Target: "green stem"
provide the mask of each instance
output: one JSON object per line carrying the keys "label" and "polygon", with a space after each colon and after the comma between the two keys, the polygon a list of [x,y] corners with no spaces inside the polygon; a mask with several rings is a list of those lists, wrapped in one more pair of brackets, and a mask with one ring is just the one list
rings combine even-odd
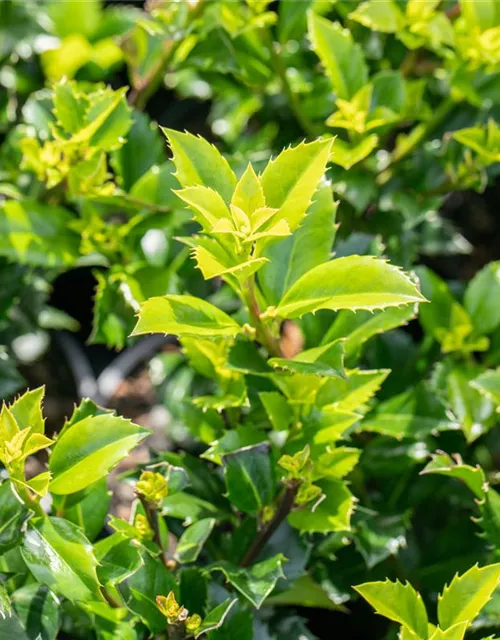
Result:
{"label": "green stem", "polygon": [[245,285],[243,294],[249,314],[251,324],[255,328],[257,340],[266,348],[270,355],[277,357],[282,357],[279,341],[273,334],[269,327],[264,324],[261,319],[261,313],[256,293],[255,282],[254,276],[251,276]]}
{"label": "green stem", "polygon": [[141,495],[138,496],[144,509],[145,514],[148,521],[149,525],[153,531],[154,535],[153,539],[161,551],[161,558],[163,563],[167,569],[170,569],[168,558],[163,546],[161,538],[158,513],[157,509],[153,506]]}
{"label": "green stem", "polygon": [[392,176],[391,168],[397,163],[409,156],[421,143],[430,137],[450,113],[457,103],[450,97],[443,101],[441,105],[436,110],[430,120],[416,127],[410,135],[410,139],[404,147],[400,148],[400,152],[396,149],[393,153],[389,163],[377,176],[377,181],[379,185],[383,185],[387,183]]}

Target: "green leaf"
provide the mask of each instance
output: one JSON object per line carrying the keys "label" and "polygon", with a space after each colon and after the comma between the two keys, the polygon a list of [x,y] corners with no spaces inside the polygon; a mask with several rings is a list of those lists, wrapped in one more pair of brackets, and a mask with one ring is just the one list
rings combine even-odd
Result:
{"label": "green leaf", "polygon": [[360,510],[356,513],[360,516],[354,526],[355,530],[354,541],[357,549],[363,557],[367,566],[370,570],[391,556],[396,556],[407,544],[408,518],[403,515],[388,516],[376,513],[370,510]]}
{"label": "green leaf", "polygon": [[9,595],[2,583],[0,583],[0,619],[4,619],[10,617],[12,610]]}
{"label": "green leaf", "polygon": [[71,140],[72,144],[88,144],[105,151],[112,151],[121,147],[132,123],[130,112],[125,96],[127,89],[124,87],[114,91],[109,88],[96,92],[90,96],[90,103],[86,113],[87,124],[74,135]]}
{"label": "green leaf", "polygon": [[450,627],[444,631],[438,627],[431,636],[429,640],[463,640],[466,631],[468,626],[468,622],[466,621],[457,624]]}
{"label": "green leaf", "polygon": [[323,406],[323,412],[328,412],[330,408],[336,411],[347,412],[351,412],[362,410],[364,405],[373,397],[389,374],[391,370],[385,369],[378,370],[353,370],[348,372],[347,379],[338,378],[334,379],[329,379],[321,389],[317,399],[318,404]]}
{"label": "green leaf", "polygon": [[340,166],[347,170],[367,157],[377,146],[380,138],[374,134],[369,134],[356,144],[352,145],[340,139],[336,139],[332,149],[331,158],[331,162]]}
{"label": "green leaf", "polygon": [[322,345],[337,339],[344,338],[344,347],[346,359],[353,358],[357,355],[366,341],[373,337],[391,329],[405,324],[416,316],[416,305],[407,305],[402,308],[388,308],[381,311],[372,312],[368,311],[340,311],[329,329],[323,337]]}
{"label": "green leaf", "polygon": [[270,504],[274,498],[276,489],[276,482],[268,443],[262,443],[241,449],[223,456],[222,460],[224,465],[225,480],[229,498],[232,504],[238,509],[246,513],[256,513],[261,510],[263,506]]}
{"label": "green leaf", "polygon": [[494,564],[480,568],[476,565],[460,576],[456,574],[451,583],[445,587],[438,601],[438,615],[439,625],[445,630],[458,623],[468,621],[469,625],[474,620],[487,602],[497,587],[500,580],[500,564]]}
{"label": "green leaf", "polygon": [[310,505],[305,509],[293,511],[288,517],[288,522],[302,533],[311,532],[317,532],[324,533],[350,530],[350,521],[354,506],[354,497],[348,489],[345,483],[341,481],[328,479],[316,483],[321,489],[324,495],[316,504]]}
{"label": "green leaf", "polygon": [[59,124],[69,133],[75,133],[81,129],[85,124],[86,119],[85,114],[87,103],[78,92],[75,83],[64,80],[54,85],[53,92],[54,114]]}
{"label": "green leaf", "polygon": [[96,571],[97,561],[93,553],[92,546],[78,527],[60,518],[45,517],[32,519],[29,523],[25,536],[22,551],[23,558],[31,572],[39,582],[46,585],[53,591],[72,601],[79,602],[98,601],[102,599],[99,589],[99,584]]}
{"label": "green leaf", "polygon": [[127,141],[119,150],[115,151],[112,157],[112,163],[113,167],[122,180],[122,186],[125,191],[130,191],[140,178],[145,175],[154,165],[158,169],[165,160],[164,141],[155,124],[151,122],[147,114],[135,111],[132,114],[132,126],[127,136]]}
{"label": "green leaf", "polygon": [[344,363],[344,348],[342,339],[327,344],[307,350],[303,351],[291,359],[279,358],[272,358],[267,362],[274,368],[296,373],[315,375],[322,377],[338,377],[345,378]]}
{"label": "green leaf", "polygon": [[178,541],[175,554],[176,559],[182,564],[191,563],[196,561],[201,551],[204,544],[208,538],[215,524],[215,519],[211,518],[207,518],[198,521],[189,526],[182,534]]}
{"label": "green leaf", "polygon": [[143,561],[139,548],[133,544],[131,540],[119,533],[115,533],[97,542],[94,547],[96,559],[99,563],[97,573],[99,580],[102,584],[110,583],[112,585],[119,584],[132,575],[143,565]]}
{"label": "green leaf", "polygon": [[66,209],[57,206],[44,204],[31,200],[10,200],[2,203],[0,207],[0,255],[21,263],[34,266],[51,267],[61,267],[73,264],[79,256],[80,237],[69,228],[73,217]]}
{"label": "green leaf", "polygon": [[445,430],[456,429],[460,427],[459,423],[451,419],[442,403],[438,399],[429,389],[425,383],[421,383],[412,389],[379,404],[374,412],[368,415],[362,423],[362,430],[374,432],[400,439],[408,437],[418,439]]}
{"label": "green leaf", "polygon": [[43,640],[56,640],[59,631],[60,623],[60,603],[53,593],[45,586],[36,584],[32,584],[23,587],[15,591],[12,595],[12,603],[16,613],[29,638],[35,640],[40,637]]}
{"label": "green leaf", "polygon": [[476,332],[480,334],[487,334],[493,332],[500,324],[500,262],[491,262],[478,272],[467,286],[464,298],[464,305],[472,320]]}
{"label": "green leaf", "polygon": [[486,479],[483,471],[479,465],[474,467],[462,463],[460,459],[454,461],[447,453],[437,453],[432,456],[432,459],[421,472],[422,475],[431,473],[443,475],[458,479],[464,482],[479,500],[483,500],[485,493]]}
{"label": "green leaf", "polygon": [[223,624],[227,616],[238,600],[230,597],[207,613],[196,633],[195,638],[197,638],[204,634],[220,628]]}
{"label": "green leaf", "polygon": [[262,185],[250,162],[237,184],[232,197],[231,204],[236,206],[244,212],[249,217],[257,210],[266,206],[266,201]]}
{"label": "green leaf", "polygon": [[398,622],[422,640],[426,640],[428,636],[428,620],[424,604],[421,597],[409,583],[404,584],[387,580],[383,582],[372,582],[353,587],[378,613],[393,621]]}
{"label": "green leaf", "polygon": [[30,433],[38,433],[43,434],[45,429],[45,421],[42,412],[42,404],[45,392],[45,387],[43,386],[34,390],[25,392],[22,396],[18,397],[9,407],[9,408],[17,423],[20,430],[30,427]]}
{"label": "green leaf", "polygon": [[481,32],[498,26],[498,19],[499,17],[498,6],[495,0],[484,0],[478,3],[474,0],[459,0],[460,8],[466,24],[472,28],[477,25]]}
{"label": "green leaf", "polygon": [[225,202],[229,204],[237,182],[236,176],[225,159],[216,148],[204,139],[188,133],[183,133],[170,129],[161,128],[167,138],[173,154],[173,159],[176,169],[176,177],[183,188],[201,185],[211,188],[222,196]]}
{"label": "green leaf", "polygon": [[[103,528],[105,523],[111,501],[111,492],[108,490],[106,478],[102,479],[91,485],[81,492],[58,498],[63,502],[64,516],[65,519],[81,527],[88,539],[92,541],[96,538]],[[56,500],[59,496],[53,496]]]}
{"label": "green leaf", "polygon": [[286,560],[282,554],[279,554],[260,562],[254,564],[249,568],[241,568],[224,561],[211,565],[208,569],[210,572],[219,571],[223,573],[225,577],[232,585],[240,593],[255,607],[259,609],[267,597],[270,595],[279,579],[284,577],[282,566]]}
{"label": "green leaf", "polygon": [[163,501],[161,511],[162,515],[184,520],[186,525],[190,524],[204,518],[229,519],[228,514],[223,513],[215,506],[209,502],[197,496],[184,492],[178,492],[172,495],[168,495]]}
{"label": "green leaf", "polygon": [[488,370],[481,374],[476,378],[470,382],[471,387],[472,387],[488,398],[490,398],[497,407],[497,412],[500,411],[500,369]]}
{"label": "green leaf", "polygon": [[368,80],[368,69],[360,45],[354,42],[351,33],[339,23],[333,23],[311,11],[308,14],[308,32],[314,50],[322,62],[331,81],[335,94],[342,99],[350,99]]}
{"label": "green leaf", "polygon": [[23,536],[22,528],[24,523],[28,518],[29,512],[21,501],[14,492],[11,482],[6,480],[0,486],[0,554],[4,553],[19,543]]}
{"label": "green leaf", "polygon": [[277,392],[259,392],[259,397],[265,409],[273,428],[277,431],[282,431],[288,429],[292,418],[292,414],[290,406],[283,395]]}
{"label": "green leaf", "polygon": [[50,489],[54,494],[70,494],[82,490],[103,477],[122,459],[150,433],[148,429],[138,426],[127,420],[110,414],[86,417],[66,430],[58,440],[52,451],[49,463],[49,468],[53,476]]}
{"label": "green leaf", "polygon": [[313,201],[307,210],[307,214],[298,229],[290,236],[269,246],[264,254],[269,258],[269,262],[259,272],[258,279],[268,303],[276,305],[288,289],[303,275],[316,266],[329,260],[330,258],[336,230],[335,223],[337,204],[334,200],[330,184],[321,185],[314,193]]}
{"label": "green leaf", "polygon": [[124,600],[127,607],[133,614],[137,615],[153,634],[164,632],[166,625],[165,617],[157,608],[155,600],[157,595],[166,595],[172,590],[178,597],[178,588],[172,572],[168,571],[161,560],[152,557],[145,551],[141,551],[143,565],[126,580],[118,585],[118,589]]}
{"label": "green leaf", "polygon": [[314,194],[325,171],[329,159],[332,140],[319,140],[309,143],[302,143],[296,146],[284,150],[274,159],[269,162],[260,178],[266,201],[266,206],[280,210],[275,215],[274,221],[285,220],[292,232],[298,227],[311,203]]}
{"label": "green leaf", "polygon": [[146,333],[158,333],[197,337],[214,337],[221,336],[234,337],[243,330],[232,318],[215,306],[201,299],[185,295],[170,295],[151,298],[142,304],[139,314],[139,319],[132,335],[140,335]]}
{"label": "green leaf", "polygon": [[387,33],[396,33],[405,26],[405,18],[398,6],[393,0],[369,0],[368,2],[364,2],[358,6],[355,10],[349,14],[349,18],[358,22],[370,29]]}
{"label": "green leaf", "polygon": [[270,597],[266,601],[266,605],[271,606],[292,606],[318,608],[335,611],[340,609],[341,607],[335,603],[324,589],[320,585],[316,583],[310,575],[306,574],[299,578],[286,590]]}
{"label": "green leaf", "polygon": [[276,308],[271,308],[266,311],[267,316],[292,319],[322,309],[338,310],[343,309],[355,310],[360,309],[372,310],[425,301],[415,285],[402,271],[383,260],[370,256],[347,256],[315,267],[294,283],[284,296]]}
{"label": "green leaf", "polygon": [[[220,465],[223,463],[222,456],[243,448],[265,442],[267,441],[267,435],[264,431],[257,429],[253,425],[249,427],[243,426],[226,431],[221,438],[211,443],[211,445],[200,457]],[[284,399],[280,394],[276,393],[277,396]]]}
{"label": "green leaf", "polygon": [[315,465],[313,473],[313,482],[319,478],[336,479],[340,479],[349,474],[356,465],[361,454],[361,450],[348,447],[336,447],[320,455]]}

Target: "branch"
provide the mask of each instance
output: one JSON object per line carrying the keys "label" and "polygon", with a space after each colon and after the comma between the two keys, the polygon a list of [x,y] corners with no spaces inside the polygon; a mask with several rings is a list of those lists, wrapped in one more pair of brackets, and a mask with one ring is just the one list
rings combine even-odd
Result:
{"label": "branch", "polygon": [[299,485],[294,484],[287,487],[282,497],[275,514],[268,524],[264,526],[258,534],[240,562],[240,567],[248,567],[258,558],[265,545],[291,511],[296,497]]}
{"label": "branch", "polygon": [[139,498],[145,512],[146,517],[150,526],[153,531],[154,535],[153,539],[160,549],[162,562],[169,571],[171,567],[167,555],[163,548],[159,526],[159,522],[157,510],[145,499],[145,497],[139,494]]}

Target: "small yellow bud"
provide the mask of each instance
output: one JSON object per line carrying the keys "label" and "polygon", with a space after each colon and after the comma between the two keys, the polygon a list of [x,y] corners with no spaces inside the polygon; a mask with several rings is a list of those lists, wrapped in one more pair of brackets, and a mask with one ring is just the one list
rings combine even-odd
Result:
{"label": "small yellow bud", "polygon": [[273,505],[267,505],[265,506],[264,506],[261,513],[261,517],[263,524],[266,524],[271,521],[275,514],[276,510],[275,506]]}
{"label": "small yellow bud", "polygon": [[154,536],[154,532],[150,526],[148,521],[146,517],[141,514],[136,514],[134,521],[134,526],[138,533],[141,540],[153,540]]}
{"label": "small yellow bud", "polygon": [[159,473],[148,471],[146,471],[141,474],[139,481],[137,482],[136,489],[137,493],[141,495],[149,502],[155,504],[160,503],[168,494],[168,483],[164,476]]}
{"label": "small yellow bud", "polygon": [[159,610],[167,619],[169,624],[173,624],[177,622],[181,622],[186,620],[188,613],[187,609],[181,605],[179,605],[172,590],[166,597],[161,595],[156,597],[156,604]]}
{"label": "small yellow bud", "polygon": [[197,614],[194,614],[186,619],[186,630],[189,632],[193,632],[197,630],[200,626],[202,621],[201,617]]}

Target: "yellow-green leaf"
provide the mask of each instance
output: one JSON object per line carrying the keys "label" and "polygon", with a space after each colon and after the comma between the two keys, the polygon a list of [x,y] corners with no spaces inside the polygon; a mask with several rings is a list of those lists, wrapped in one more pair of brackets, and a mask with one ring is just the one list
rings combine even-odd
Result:
{"label": "yellow-green leaf", "polygon": [[154,297],[141,304],[138,321],[132,335],[139,335],[147,333],[156,333],[171,334],[183,336],[204,337],[226,336],[231,337],[241,333],[242,329],[234,320],[223,311],[206,301],[201,299],[186,295],[170,295],[161,297]]}

